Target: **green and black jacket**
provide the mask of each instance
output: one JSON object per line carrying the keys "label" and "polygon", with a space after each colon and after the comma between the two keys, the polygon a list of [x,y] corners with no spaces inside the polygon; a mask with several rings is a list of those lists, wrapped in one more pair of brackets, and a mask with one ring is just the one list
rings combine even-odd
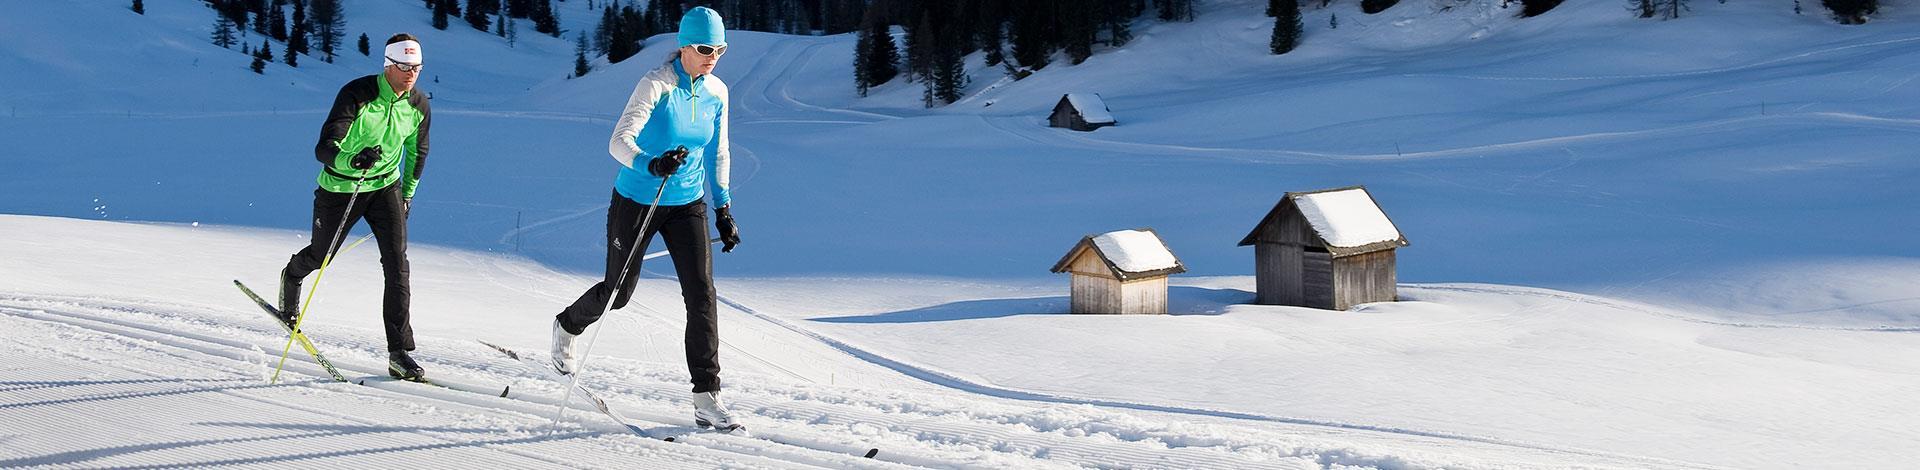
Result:
{"label": "green and black jacket", "polygon": [[[325,166],[317,179],[318,185],[329,192],[353,193],[356,181],[364,179],[359,185],[359,192],[368,192],[386,188],[397,181],[402,182],[402,196],[408,198],[413,197],[423,170],[429,147],[430,102],[417,87],[408,93],[397,95],[381,74],[375,74],[350,81],[342,87],[323,125],[315,151],[317,160]],[[379,146],[383,155],[370,170],[352,169],[350,162],[363,148]]]}

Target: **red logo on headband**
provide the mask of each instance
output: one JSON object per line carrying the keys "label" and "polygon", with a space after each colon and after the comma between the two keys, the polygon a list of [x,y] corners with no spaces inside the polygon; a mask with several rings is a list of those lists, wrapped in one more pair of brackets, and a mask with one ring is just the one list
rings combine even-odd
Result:
{"label": "red logo on headband", "polygon": [[404,48],[403,50],[403,54],[411,55],[414,54],[418,54],[417,49],[413,48]]}

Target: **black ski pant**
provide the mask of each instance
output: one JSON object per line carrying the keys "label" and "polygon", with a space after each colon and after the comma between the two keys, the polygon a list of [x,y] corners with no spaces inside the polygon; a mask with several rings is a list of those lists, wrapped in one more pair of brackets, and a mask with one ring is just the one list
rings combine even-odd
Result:
{"label": "black ski pant", "polygon": [[[335,193],[321,189],[315,189],[313,211],[312,234],[309,245],[292,256],[283,274],[294,279],[302,279],[320,267],[330,251],[337,250],[345,240],[353,225],[364,217],[377,241],[385,282],[383,301],[383,317],[388,349],[392,351],[412,351],[415,346],[410,320],[410,269],[406,254],[407,240],[407,206],[401,195],[401,185],[397,182],[383,189],[362,193],[356,198],[351,194]],[[333,236],[343,225],[347,227],[337,239]],[[353,207],[348,209],[349,198],[353,200]]]}
{"label": "black ski pant", "polygon": [[677,274],[686,311],[685,353],[695,393],[720,390],[718,354],[719,344],[716,311],[716,294],[712,280],[710,237],[707,231],[707,204],[703,201],[677,206],[659,206],[647,228],[639,226],[649,206],[625,197],[615,191],[608,211],[606,272],[603,280],[595,284],[557,316],[560,325],[570,333],[578,335],[602,316],[603,308],[618,309],[626,306],[639,276],[641,261],[637,258],[627,267],[628,258],[637,250],[644,254],[656,232],[663,238]]}

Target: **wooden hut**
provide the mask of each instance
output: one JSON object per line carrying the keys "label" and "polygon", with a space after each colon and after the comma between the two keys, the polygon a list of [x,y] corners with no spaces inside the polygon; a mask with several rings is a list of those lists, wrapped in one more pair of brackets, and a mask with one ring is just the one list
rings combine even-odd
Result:
{"label": "wooden hut", "polygon": [[1257,293],[1256,303],[1345,310],[1362,303],[1397,300],[1395,248],[1408,245],[1407,241],[1362,185],[1320,191],[1287,193],[1238,245],[1255,245]]}
{"label": "wooden hut", "polygon": [[1098,128],[1117,124],[1114,118],[1098,94],[1088,93],[1070,93],[1063,96],[1054,109],[1049,119],[1051,127],[1067,128],[1078,131],[1091,131]]}
{"label": "wooden hut", "polygon": [[1183,265],[1150,227],[1136,230],[1121,230],[1100,235],[1083,237],[1051,270],[1056,273],[1071,273],[1071,312],[1076,313],[1167,314],[1167,276],[1187,271]]}

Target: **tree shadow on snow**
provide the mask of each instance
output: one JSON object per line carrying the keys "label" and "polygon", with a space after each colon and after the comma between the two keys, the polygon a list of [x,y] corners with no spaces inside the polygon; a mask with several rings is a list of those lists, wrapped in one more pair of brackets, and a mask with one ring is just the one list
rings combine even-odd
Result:
{"label": "tree shadow on snow", "polygon": [[[810,319],[817,322],[863,324],[904,323],[924,323],[998,318],[1026,315],[1070,315],[1071,302],[1068,296],[1051,296],[1047,297],[968,300],[915,309],[870,315],[829,317]],[[1253,293],[1235,289],[1213,289],[1196,287],[1174,286],[1169,288],[1169,313],[1174,316],[1217,315],[1224,313],[1226,306],[1253,301]]]}

